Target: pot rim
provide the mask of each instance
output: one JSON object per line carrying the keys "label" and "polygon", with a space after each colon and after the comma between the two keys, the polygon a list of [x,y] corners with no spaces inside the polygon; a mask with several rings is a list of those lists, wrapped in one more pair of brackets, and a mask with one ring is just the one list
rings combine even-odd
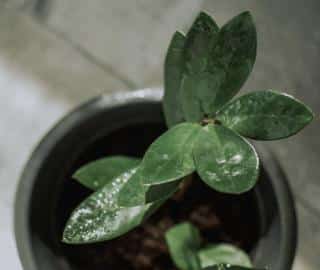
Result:
{"label": "pot rim", "polygon": [[[14,206],[14,228],[16,244],[19,256],[23,269],[38,269],[33,252],[29,220],[29,213],[33,187],[37,171],[40,167],[42,162],[48,155],[56,143],[62,136],[76,125],[79,121],[83,121],[83,111],[86,111],[87,117],[105,108],[112,108],[120,106],[124,106],[129,103],[159,102],[162,98],[163,92],[161,88],[147,88],[139,90],[115,93],[116,94],[103,94],[93,98],[79,106],[67,114],[52,127],[43,137],[33,151],[25,165],[20,177],[19,183],[16,190]],[[281,231],[282,241],[280,266],[291,266],[294,258],[297,240],[297,224],[293,197],[287,179],[279,165],[278,161],[273,154],[267,147],[260,145],[255,145],[262,160],[266,160],[264,167],[270,176],[272,186],[274,190],[279,209],[280,227],[288,228]]]}

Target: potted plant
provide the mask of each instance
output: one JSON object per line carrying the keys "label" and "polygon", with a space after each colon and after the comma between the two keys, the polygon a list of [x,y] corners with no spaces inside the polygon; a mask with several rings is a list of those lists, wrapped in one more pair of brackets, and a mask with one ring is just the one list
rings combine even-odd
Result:
{"label": "potted plant", "polygon": [[[201,12],[186,36],[179,32],[175,33],[169,47],[165,63],[165,92],[163,100],[163,109],[168,130],[164,128],[159,95],[145,91],[106,98],[101,97],[84,105],[61,121],[41,142],[26,167],[17,193],[16,212],[16,235],[21,258],[26,269],[88,269],[172,269],[176,267],[183,270],[196,269],[245,269],[249,267],[271,267],[276,270],[290,270],[294,254],[296,234],[295,217],[291,194],[284,177],[274,159],[264,150],[259,153],[263,161],[261,166],[256,150],[245,138],[260,140],[273,140],[288,137],[298,132],[314,118],[311,110],[291,96],[272,90],[259,91],[233,98],[245,82],[253,67],[256,55],[256,31],[250,12],[241,13],[220,28],[208,14]],[[63,230],[63,243],[59,242]],[[70,180],[71,176],[80,183]],[[244,253],[249,252],[252,260]]]}

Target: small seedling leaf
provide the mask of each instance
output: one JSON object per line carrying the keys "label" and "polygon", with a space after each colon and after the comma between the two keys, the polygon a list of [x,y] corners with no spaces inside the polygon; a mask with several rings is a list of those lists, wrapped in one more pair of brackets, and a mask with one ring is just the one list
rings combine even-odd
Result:
{"label": "small seedling leaf", "polygon": [[245,252],[238,248],[232,245],[228,244],[219,244],[217,245],[210,245],[200,250],[198,254],[200,261],[202,269],[203,268],[214,265],[221,264],[228,264],[246,267],[253,267],[249,256]]}
{"label": "small seedling leaf", "polygon": [[190,223],[181,223],[172,228],[167,231],[165,236],[168,247],[173,261],[178,268],[184,270],[197,270],[201,269],[200,262],[197,253],[199,249],[201,244],[201,240],[199,230]]}

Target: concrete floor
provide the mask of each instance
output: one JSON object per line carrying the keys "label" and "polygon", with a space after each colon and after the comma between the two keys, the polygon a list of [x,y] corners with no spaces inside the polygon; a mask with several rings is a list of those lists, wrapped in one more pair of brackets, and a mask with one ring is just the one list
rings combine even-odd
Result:
{"label": "concrete floor", "polygon": [[320,144],[318,139],[320,132],[319,120],[320,96],[319,92],[320,78],[319,74],[320,34],[320,2],[316,0],[227,0],[132,0],[128,1],[120,0],[58,0],[46,1],[24,0],[0,0],[0,214],[0,251],[3,269],[17,270],[21,268],[16,254],[12,231],[12,207],[15,188],[20,171],[31,150],[45,131],[58,119],[73,107],[92,96],[98,94],[161,85],[163,59],[170,37],[175,29],[187,29],[195,15],[202,8],[213,14],[218,23],[222,24],[231,17],[244,10],[251,10],[257,23],[259,43],[257,63],[251,77],[244,87],[244,90],[259,90],[272,88],[290,93],[308,103],[316,113],[316,119],[306,130],[294,137],[280,142],[266,142],[273,148],[288,176],[296,197],[299,221],[299,249],[294,270],[318,270],[320,262],[320,172],[318,164],[320,160]]}

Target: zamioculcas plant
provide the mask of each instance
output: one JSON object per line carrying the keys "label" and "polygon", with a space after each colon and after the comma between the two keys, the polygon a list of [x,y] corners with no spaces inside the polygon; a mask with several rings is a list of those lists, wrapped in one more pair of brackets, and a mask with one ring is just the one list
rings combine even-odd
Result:
{"label": "zamioculcas plant", "polygon": [[[89,163],[75,172],[74,178],[94,192],[74,210],[66,225],[62,241],[71,244],[82,244],[108,240],[121,236],[141,224],[178,190],[184,187],[187,177],[195,172],[208,187],[220,192],[238,194],[248,191],[255,185],[259,174],[259,160],[255,149],[245,138],[260,140],[274,140],[288,137],[298,132],[314,118],[310,109],[291,96],[272,90],[257,91],[234,98],[248,77],[255,63],[257,42],[255,26],[249,12],[245,12],[237,16],[220,28],[210,16],[201,12],[185,37],[180,31],[174,34],[167,53],[165,64],[165,91],[163,102],[165,117],[169,130],[151,144],[142,159],[123,156],[112,156]],[[248,258],[243,252],[232,246],[222,245],[209,246],[201,249],[197,229],[187,223],[174,228],[167,233],[167,239],[172,256],[177,266],[183,270],[204,268],[221,270],[226,268],[235,270],[244,269],[239,266],[230,267],[227,263],[248,267],[252,267]]]}

